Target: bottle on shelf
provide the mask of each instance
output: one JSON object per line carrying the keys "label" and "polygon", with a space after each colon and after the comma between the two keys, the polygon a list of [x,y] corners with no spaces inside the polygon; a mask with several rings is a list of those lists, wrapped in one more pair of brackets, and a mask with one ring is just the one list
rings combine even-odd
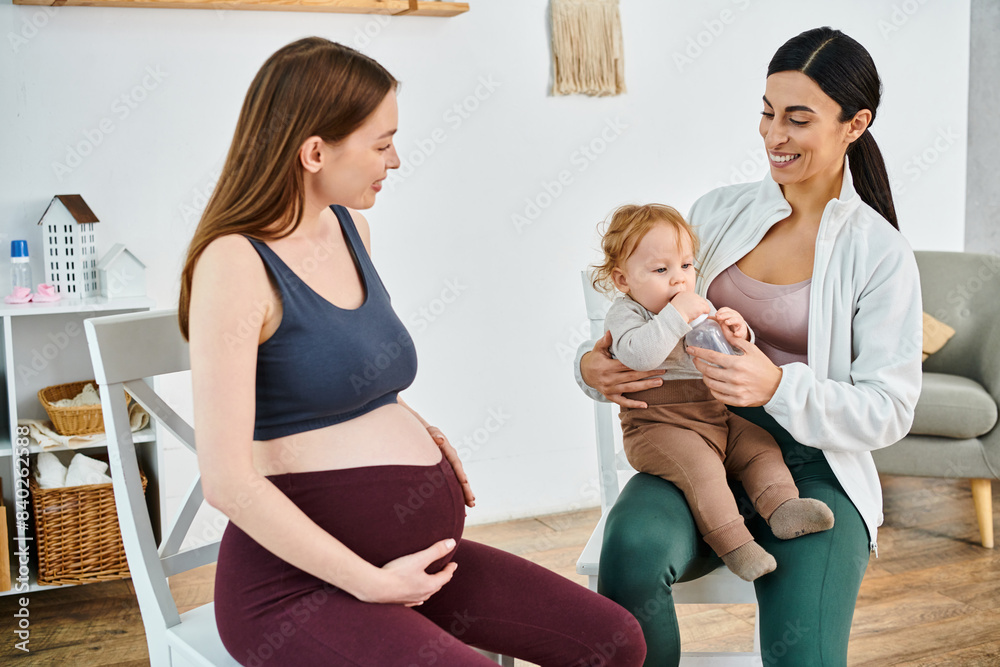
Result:
{"label": "bottle on shelf", "polygon": [[11,243],[11,292],[18,287],[23,287],[30,290],[33,286],[32,279],[27,242],[26,240],[13,240]]}

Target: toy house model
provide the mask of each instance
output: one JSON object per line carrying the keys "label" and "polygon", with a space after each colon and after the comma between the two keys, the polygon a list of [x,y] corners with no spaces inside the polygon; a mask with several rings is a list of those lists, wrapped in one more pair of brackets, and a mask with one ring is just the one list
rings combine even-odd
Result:
{"label": "toy house model", "polygon": [[123,244],[117,243],[110,250],[100,261],[97,266],[99,288],[101,296],[115,298],[141,296],[145,296],[145,264],[123,245]]}
{"label": "toy house model", "polygon": [[44,250],[45,282],[54,286],[56,292],[66,298],[80,297],[84,298],[98,295],[97,258],[94,226],[99,220],[80,195],[57,195],[52,199],[38,224],[43,226],[43,246]]}

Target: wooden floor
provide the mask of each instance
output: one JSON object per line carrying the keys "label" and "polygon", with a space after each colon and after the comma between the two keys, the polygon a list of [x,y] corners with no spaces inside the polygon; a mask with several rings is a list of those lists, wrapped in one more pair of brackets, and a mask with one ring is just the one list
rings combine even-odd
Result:
{"label": "wooden floor", "polygon": [[[886,521],[880,532],[880,557],[870,562],[855,612],[849,659],[851,665],[935,665],[974,666],[1000,665],[1000,548],[990,551],[979,546],[970,490],[964,481],[887,477],[883,479]],[[0,597],[1,637],[0,664],[51,665],[78,667],[93,665],[149,665],[143,630],[131,583],[122,580],[30,594],[30,655],[15,649],[11,621],[17,606],[16,596]],[[574,573],[575,562],[598,517],[596,509],[468,528],[465,536],[514,552],[584,584],[584,579]],[[754,609],[753,605],[680,606],[682,638],[687,650],[751,650]],[[172,589],[182,611],[211,600],[213,571],[210,566],[173,578]],[[994,484],[994,513],[1000,516],[1000,485]]]}

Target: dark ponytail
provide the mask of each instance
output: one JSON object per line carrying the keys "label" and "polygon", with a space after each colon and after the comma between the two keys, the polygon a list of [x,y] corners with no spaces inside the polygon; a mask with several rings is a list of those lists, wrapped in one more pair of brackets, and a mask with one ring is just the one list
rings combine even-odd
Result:
{"label": "dark ponytail", "polygon": [[870,131],[866,129],[862,136],[850,145],[847,152],[856,189],[863,200],[890,222],[894,228],[899,229],[887,173],[882,155],[874,138]]}
{"label": "dark ponytail", "polygon": [[[840,123],[852,119],[860,109],[868,109],[872,115],[869,129],[874,122],[882,91],[881,81],[871,56],[861,44],[838,30],[822,27],[804,32],[789,40],[779,48],[769,63],[767,75],[788,71],[799,71],[814,80],[827,95],[841,106]],[[860,197],[898,230],[898,225],[888,176],[882,155],[871,132],[867,128],[862,136],[850,145],[847,152],[855,187]]]}

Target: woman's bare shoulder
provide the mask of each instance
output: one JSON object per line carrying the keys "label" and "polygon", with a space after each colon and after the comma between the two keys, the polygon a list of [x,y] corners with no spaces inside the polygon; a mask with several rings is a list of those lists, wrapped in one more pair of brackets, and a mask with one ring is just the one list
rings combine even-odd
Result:
{"label": "woman's bare shoulder", "polygon": [[269,297],[271,291],[269,280],[262,259],[248,239],[242,235],[233,233],[221,236],[214,239],[206,246],[197,262],[193,281],[196,289],[200,287],[207,288],[214,292],[241,299],[249,298],[256,300]]}
{"label": "woman's bare shoulder", "polygon": [[259,255],[248,239],[241,234],[232,233],[221,236],[214,239],[206,246],[198,260],[197,269],[204,267],[213,271],[239,271],[257,268],[263,271],[263,264]]}

